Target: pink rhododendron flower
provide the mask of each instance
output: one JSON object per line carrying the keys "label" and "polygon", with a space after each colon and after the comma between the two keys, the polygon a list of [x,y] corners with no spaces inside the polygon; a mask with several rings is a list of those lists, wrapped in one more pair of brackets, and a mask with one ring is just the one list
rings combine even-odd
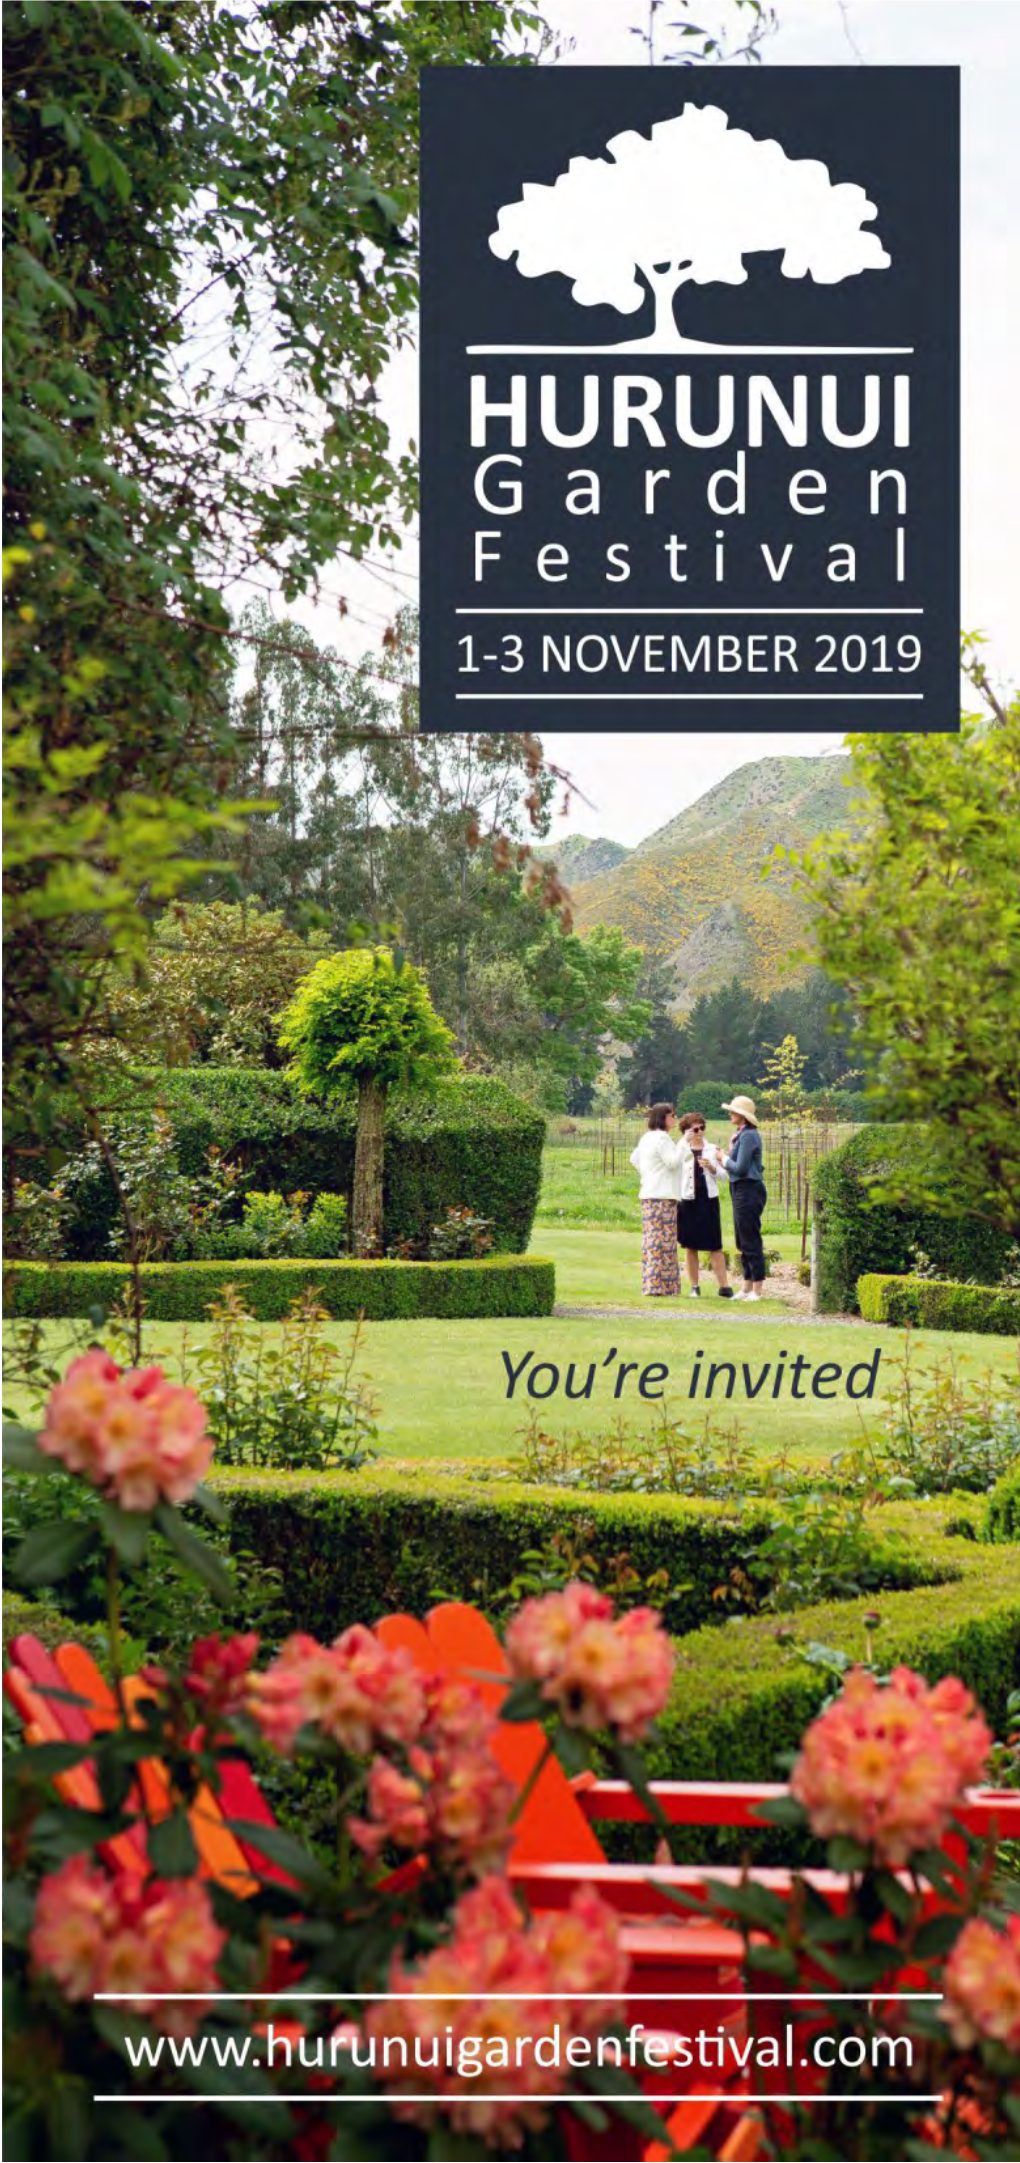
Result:
{"label": "pink rhododendron flower", "polygon": [[385,1649],[369,1630],[354,1625],[327,1648],[303,1633],[290,1636],[268,1669],[250,1680],[249,1707],[268,1741],[288,1755],[302,1726],[313,1725],[350,1754],[368,1756],[380,1742],[411,1744],[418,1736],[425,1718],[425,1685],[409,1654]]}
{"label": "pink rhododendron flower", "polygon": [[206,1472],[213,1453],[204,1406],[190,1389],[169,1385],[159,1367],[124,1371],[103,1351],[94,1349],[72,1362],[50,1396],[38,1445],[130,1511],[151,1511],[161,1501],[180,1503],[190,1498]]}
{"label": "pink rhododendron flower", "polygon": [[195,1642],[189,1654],[188,1666],[183,1677],[183,1687],[203,1708],[204,1724],[209,1725],[243,1708],[249,1696],[249,1677],[259,1643],[258,1633],[250,1632],[223,1639],[216,1633]]}
{"label": "pink rhododendron flower", "polygon": [[[435,2099],[396,2101],[396,2115],[428,2128],[441,2121],[457,2132],[479,2137],[502,2153],[521,2146],[526,2133],[540,2129],[548,2114],[548,2098],[560,2092],[568,2075],[567,2045],[572,2036],[592,2036],[620,2014],[612,1998],[604,2006],[580,2005],[559,1993],[605,1988],[615,1994],[626,1985],[628,1962],[620,1950],[617,1921],[591,1888],[579,1891],[564,1914],[527,1922],[503,1878],[487,1878],[456,1904],[451,1940],[409,1970],[394,1961],[388,1986],[402,1998],[370,2008],[364,2027],[375,2048],[375,2075],[390,2091],[431,2092]],[[559,2030],[561,2063],[547,2044],[539,2063],[535,2045]]]}
{"label": "pink rhododendron flower", "polygon": [[214,1993],[218,1986],[217,1964],[226,1936],[216,1923],[206,1888],[197,1878],[144,1882],[129,1872],[112,1878],[78,1855],[43,1880],[38,1893],[29,1947],[35,1971],[51,1975],[72,2002],[106,1991],[123,1995],[131,2011],[147,2014],[163,2032],[176,2036],[190,2035],[202,2014],[200,2005],[159,2001],[157,1993]]}
{"label": "pink rhododendron flower", "polygon": [[31,1960],[36,1970],[52,1974],[65,1997],[73,2002],[91,1997],[109,1939],[120,1914],[111,1879],[82,1855],[77,1855],[41,1881],[30,1939]]}
{"label": "pink rhododendron flower", "polygon": [[966,1922],[946,1963],[943,1978],[944,1999],[941,2011],[957,2043],[966,2049],[982,2038],[1000,2043],[1020,2053],[1020,1915],[1009,1915],[1002,1931],[980,1917]]}
{"label": "pink rhododendron flower", "polygon": [[966,1787],[981,1775],[992,1737],[970,1692],[957,1682],[932,1688],[911,1670],[898,1668],[885,1686],[860,1668],[848,1673],[838,1698],[807,1729],[791,1779],[791,1791],[806,1809],[813,1830],[822,1838],[844,1835],[873,1850],[879,1861],[897,1868],[912,1854],[939,1843],[953,1811],[964,1801]]}
{"label": "pink rhododendron flower", "polygon": [[614,1621],[611,1600],[578,1581],[563,1591],[526,1602],[507,1630],[506,1649],[513,1678],[538,1682],[543,1697],[555,1704],[566,1723],[592,1731],[611,1729],[625,1742],[635,1742],[645,1735],[668,1701],[674,1662],[674,1651],[655,1610],[640,1607]]}
{"label": "pink rhododendron flower", "polygon": [[410,1748],[406,1777],[385,1759],[378,1759],[370,1772],[367,1795],[368,1817],[349,1820],[351,1835],[365,1853],[376,1858],[388,1844],[410,1851],[424,1848],[443,1866],[458,1875],[481,1876],[504,1865],[512,1839],[511,1815],[517,1791],[492,1754],[490,1742],[498,1723],[473,1685],[426,1676],[424,1687],[424,1718],[417,1742]]}

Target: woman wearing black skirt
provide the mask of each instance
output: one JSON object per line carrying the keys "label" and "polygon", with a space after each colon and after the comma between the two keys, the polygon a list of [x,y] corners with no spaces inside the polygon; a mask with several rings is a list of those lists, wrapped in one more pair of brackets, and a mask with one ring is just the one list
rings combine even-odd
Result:
{"label": "woman wearing black skirt", "polygon": [[685,1251],[685,1265],[691,1296],[700,1298],[699,1259],[701,1253],[707,1252],[722,1299],[734,1296],[729,1284],[723,1247],[718,1182],[724,1176],[719,1155],[712,1144],[706,1144],[704,1118],[698,1113],[685,1113],[679,1123],[683,1152],[678,1219],[678,1243]]}

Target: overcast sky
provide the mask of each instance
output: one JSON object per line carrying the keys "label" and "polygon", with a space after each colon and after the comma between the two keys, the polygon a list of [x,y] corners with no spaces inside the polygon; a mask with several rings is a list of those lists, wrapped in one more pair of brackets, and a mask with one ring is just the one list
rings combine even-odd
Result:
{"label": "overcast sky", "polygon": [[[764,64],[959,64],[963,72],[963,621],[989,636],[988,656],[994,673],[1008,683],[1020,675],[1020,542],[1020,430],[1017,425],[1017,353],[1020,348],[1020,249],[1017,228],[1020,193],[1020,0],[776,0],[780,28],[764,47]],[[554,761],[571,772],[589,803],[578,800],[555,831],[599,833],[633,845],[737,766],[767,753],[822,751],[839,747],[835,734],[694,735],[679,739],[631,734],[548,736],[544,739]],[[543,11],[556,30],[575,42],[562,64],[645,64],[641,44],[629,31],[647,15],[644,0],[544,0]],[[416,594],[417,557],[412,540],[395,560],[395,577],[378,562],[370,569],[346,563],[331,584],[344,593],[353,611],[339,642],[352,654],[376,642],[397,594]],[[392,365],[380,387],[387,416],[400,439],[416,434],[416,360],[409,352]],[[698,23],[734,23],[722,0],[702,0],[691,12]],[[337,639],[337,624],[319,611],[301,610],[320,637]]]}

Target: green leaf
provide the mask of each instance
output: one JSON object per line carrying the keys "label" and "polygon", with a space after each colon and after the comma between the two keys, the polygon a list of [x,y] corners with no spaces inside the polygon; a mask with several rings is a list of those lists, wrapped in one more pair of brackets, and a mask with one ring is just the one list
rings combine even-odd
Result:
{"label": "green leaf", "polygon": [[900,1922],[909,1923],[914,1915],[916,1903],[909,1887],[891,1872],[879,1871],[875,1878],[876,1889],[884,1907]]}
{"label": "green leaf", "polygon": [[226,1819],[228,1826],[243,1843],[283,1869],[296,1879],[321,1893],[330,1893],[335,1889],[331,1876],[301,1842],[280,1828],[242,1820]]}
{"label": "green leaf", "polygon": [[186,1810],[180,1807],[151,1828],[148,1837],[148,1850],[153,1869],[160,1875],[169,1878],[191,1876],[198,1866],[198,1854],[192,1829]]}
{"label": "green leaf", "polygon": [[152,1524],[151,1512],[127,1511],[111,1500],[102,1504],[100,1517],[103,1530],[119,1556],[129,1567],[137,1567],[143,1561]]}
{"label": "green leaf", "polygon": [[831,1868],[842,1873],[855,1873],[865,1868],[869,1860],[869,1850],[859,1842],[845,1836],[838,1836],[829,1841],[827,1849],[828,1862]]}
{"label": "green leaf", "polygon": [[98,1542],[100,1528],[98,1519],[52,1520],[34,1527],[26,1536],[16,1554],[12,1566],[12,1574],[21,1583],[27,1585],[51,1584],[70,1573]]}
{"label": "green leaf", "polygon": [[63,1469],[59,1460],[55,1460],[40,1449],[36,1434],[31,1430],[18,1424],[4,1421],[2,1436],[3,1464],[9,1469],[31,1474],[60,1473]]}
{"label": "green leaf", "polygon": [[920,1960],[941,1959],[952,1950],[961,1927],[961,1916],[941,1915],[932,1918],[923,1924],[917,1934],[915,1945],[916,1954]]}
{"label": "green leaf", "polygon": [[191,1530],[174,1506],[161,1502],[154,1514],[158,1529],[186,1567],[206,1585],[216,1599],[226,1605],[234,1592],[230,1574],[221,1557]]}
{"label": "green leaf", "polygon": [[529,1680],[517,1683],[508,1691],[499,1708],[499,1716],[502,1721],[514,1723],[525,1722],[541,1719],[548,1711],[548,1706],[542,1698],[538,1684]]}
{"label": "green leaf", "polygon": [[61,1742],[53,1741],[29,1746],[18,1753],[13,1766],[15,1776],[45,1780],[60,1772],[79,1764],[90,1754],[91,1745],[78,1742]]}
{"label": "green leaf", "polygon": [[194,1491],[192,1500],[213,1521],[219,1524],[225,1524],[228,1520],[228,1510],[222,1499],[203,1482]]}

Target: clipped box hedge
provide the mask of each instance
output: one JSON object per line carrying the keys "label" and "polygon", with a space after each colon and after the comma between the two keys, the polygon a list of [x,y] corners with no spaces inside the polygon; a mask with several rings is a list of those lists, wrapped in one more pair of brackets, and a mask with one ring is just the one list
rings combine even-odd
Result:
{"label": "clipped box hedge", "polygon": [[899,1326],[917,1325],[936,1330],[953,1330],[1006,1335],[1020,1334],[1020,1292],[993,1286],[959,1284],[944,1280],[871,1273],[858,1279],[857,1298],[863,1320]]}
{"label": "clipped box hedge", "polygon": [[[420,1614],[442,1597],[470,1598],[483,1606],[515,1576],[522,1553],[561,1533],[592,1554],[604,1569],[624,1551],[643,1577],[663,1568],[680,1596],[670,1608],[671,1627],[683,1637],[681,1666],[697,1695],[683,1697],[697,1717],[678,1717],[668,1769],[671,1777],[769,1777],[784,1737],[754,1723],[740,1739],[740,1717],[729,1706],[758,1691],[747,1676],[761,1675],[766,1693],[793,1687],[793,1703],[818,1703],[828,1687],[824,1675],[791,1665],[772,1616],[726,1623],[716,1593],[735,1563],[743,1561],[774,1524],[775,1506],[765,1503],[738,1521],[719,1503],[660,1495],[596,1495],[525,1485],[481,1464],[462,1475],[412,1460],[377,1464],[352,1475],[223,1470],[213,1481],[229,1508],[231,1541],[282,1572],[292,1626],[327,1639],[349,1624],[399,1608]],[[944,1633],[965,1665],[957,1669],[996,1714],[1020,1675],[1020,1548],[945,1535],[943,1523],[959,1514],[959,1497],[950,1511],[943,1502],[886,1505],[881,1523],[907,1537],[887,1570],[895,1590],[793,1611],[790,1618],[802,1643],[815,1638],[863,1652],[863,1614],[877,1605],[883,1615],[880,1654],[905,1658],[929,1634],[938,1661]],[[724,1764],[712,1765],[713,1736],[731,1732]],[[713,1675],[725,1673],[726,1687],[713,1711]]]}
{"label": "clipped box hedge", "polygon": [[985,1537],[994,1542],[1020,1542],[1020,1459],[999,1478],[988,1498],[985,1525]]}
{"label": "clipped box hedge", "polygon": [[[288,1259],[239,1261],[145,1263],[138,1268],[146,1318],[157,1321],[203,1320],[211,1300],[228,1286],[236,1288],[257,1320],[279,1321],[302,1292],[311,1289],[334,1319],[352,1319],[360,1313],[370,1320],[440,1317],[452,1319],[549,1315],[555,1299],[555,1264],[533,1257],[496,1255],[474,1260],[435,1263],[423,1262]],[[5,1315],[20,1317],[65,1317],[87,1315],[94,1306],[107,1309],[130,1288],[131,1272],[126,1264],[114,1262],[52,1263],[16,1262],[4,1270],[3,1303]]]}
{"label": "clipped box hedge", "polygon": [[[953,1181],[932,1171],[929,1131],[922,1125],[890,1124],[865,1127],[818,1164],[813,1179],[818,1309],[827,1312],[855,1312],[858,1282],[864,1275],[908,1274],[914,1262],[913,1247],[920,1247],[949,1282],[975,1279],[980,1284],[997,1284],[1002,1276],[1011,1243],[1007,1235],[978,1220],[953,1213]],[[871,1191],[885,1182],[910,1192],[926,1186],[933,1194],[945,1193],[946,1213],[919,1202],[885,1203],[871,1199]]]}
{"label": "clipped box hedge", "polygon": [[[448,1208],[467,1208],[490,1221],[495,1250],[518,1255],[528,1247],[540,1186],[545,1120],[497,1079],[465,1075],[446,1080],[432,1093],[392,1090],[387,1101],[384,1185],[384,1244],[426,1239]],[[112,1121],[130,1119],[134,1111],[161,1109],[172,1124],[178,1165],[187,1176],[202,1175],[212,1146],[243,1167],[252,1185],[266,1190],[351,1193],[357,1112],[353,1096],[331,1105],[303,1098],[285,1073],[269,1069],[194,1067],[152,1071],[134,1081],[120,1073],[107,1081],[107,1110]],[[68,1252],[75,1259],[98,1259],[108,1253],[110,1229],[119,1218],[116,1196],[104,1165],[78,1186]],[[70,1151],[80,1147],[85,1137],[65,1121],[59,1139]]]}

